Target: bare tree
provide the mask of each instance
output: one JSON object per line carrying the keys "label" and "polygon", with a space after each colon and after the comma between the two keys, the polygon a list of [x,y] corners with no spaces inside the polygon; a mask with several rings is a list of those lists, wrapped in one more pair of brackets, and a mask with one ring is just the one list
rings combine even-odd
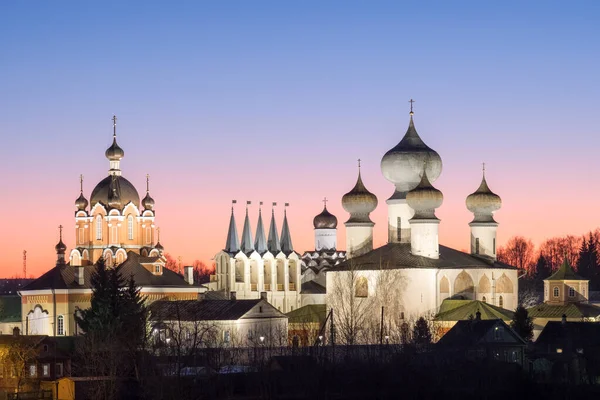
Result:
{"label": "bare tree", "polygon": [[509,239],[505,246],[499,247],[497,254],[498,260],[514,266],[523,272],[527,273],[528,275],[533,273],[535,260],[534,257],[534,246],[531,240],[520,236],[516,236]]}

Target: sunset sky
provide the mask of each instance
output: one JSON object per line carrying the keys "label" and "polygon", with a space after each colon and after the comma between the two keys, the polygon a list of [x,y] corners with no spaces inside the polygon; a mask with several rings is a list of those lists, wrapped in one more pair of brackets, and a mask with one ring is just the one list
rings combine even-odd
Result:
{"label": "sunset sky", "polygon": [[[2,174],[0,193],[0,276],[21,275],[23,249],[28,251],[28,273],[37,276],[54,266],[59,223],[66,226],[65,241],[70,251],[74,241],[74,202],[79,194],[79,175],[83,173],[86,198],[109,170],[104,152],[111,142],[113,113],[118,117],[118,141],[126,153],[120,168],[144,197],[145,175],[149,174],[165,251],[189,264],[197,258],[207,263],[225,244],[232,198],[238,200],[236,215],[241,235],[245,201],[251,200],[250,214],[254,231],[259,201],[289,203],[288,216],[296,251],[314,250],[312,218],[322,210],[322,197],[329,198],[328,209],[338,217],[338,247],[345,248],[344,222],[348,217],[341,207],[341,196],[354,186],[360,157],[365,186],[379,197],[379,206],[373,214],[376,246],[386,243],[386,201],[394,187],[382,177],[379,166],[382,155],[402,138],[408,125],[409,98],[415,98],[415,125],[423,140],[443,157],[443,172],[434,185],[444,193],[444,203],[439,210],[441,243],[463,250],[469,247],[469,214],[464,198],[479,186],[483,161],[490,188],[502,197],[504,207],[497,213],[499,245],[514,235],[523,235],[538,243],[549,236],[584,233],[600,226],[600,76],[600,2],[596,1],[485,1],[255,1],[97,2],[0,2],[0,159]],[[275,209],[281,229],[282,206]]]}

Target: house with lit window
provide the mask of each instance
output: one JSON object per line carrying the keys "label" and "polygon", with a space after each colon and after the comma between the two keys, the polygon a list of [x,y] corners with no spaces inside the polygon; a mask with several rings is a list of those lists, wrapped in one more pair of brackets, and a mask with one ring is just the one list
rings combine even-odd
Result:
{"label": "house with lit window", "polygon": [[49,382],[70,374],[71,368],[71,360],[70,351],[73,345],[65,338],[55,338],[44,335],[32,335],[26,336],[20,335],[19,329],[15,329],[13,334],[5,335],[0,335],[0,391],[11,392],[26,392],[31,393],[38,392],[44,388],[44,382]]}
{"label": "house with lit window", "polygon": [[458,321],[438,342],[436,346],[449,359],[459,359],[477,361],[493,361],[517,364],[521,366],[525,365],[525,356],[526,342],[501,319],[482,320],[481,313],[477,312],[474,319]]}
{"label": "house with lit window", "polygon": [[553,321],[561,321],[563,316],[571,321],[590,322],[595,322],[600,321],[600,307],[590,304],[588,300],[589,292],[589,280],[577,275],[567,260],[565,259],[559,269],[552,275],[544,280],[544,302],[528,309],[529,316],[533,319],[534,327],[534,338],[537,338],[548,322]]}

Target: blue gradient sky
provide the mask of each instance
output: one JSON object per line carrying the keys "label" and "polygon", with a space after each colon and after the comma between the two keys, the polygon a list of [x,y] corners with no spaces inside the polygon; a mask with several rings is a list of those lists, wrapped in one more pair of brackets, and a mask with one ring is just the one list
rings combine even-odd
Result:
{"label": "blue gradient sky", "polygon": [[[230,199],[292,203],[289,214],[295,247],[300,251],[312,248],[312,217],[320,211],[322,196],[331,199],[330,210],[343,222],[346,218],[339,198],[355,184],[357,157],[363,159],[364,184],[379,197],[380,205],[374,214],[376,245],[385,242],[386,200],[393,188],[379,172],[380,157],[400,140],[408,123],[408,98],[415,98],[415,122],[420,135],[443,159],[444,171],[435,185],[446,194],[441,210],[441,242],[460,248],[467,248],[469,215],[463,199],[479,185],[481,161],[487,162],[488,183],[505,201],[498,214],[500,243],[517,233],[541,242],[545,237],[569,233],[579,234],[598,226],[600,92],[600,3],[596,1],[560,2],[473,2],[286,1],[144,2],[0,2],[0,124],[3,186],[0,192],[0,276],[19,273],[23,248],[30,254],[30,271],[36,275],[53,266],[58,224],[67,225],[67,246],[73,244],[73,202],[78,194],[78,174],[84,173],[86,196],[107,173],[108,164],[103,154],[111,139],[111,115],[117,113],[119,141],[126,154],[122,164],[123,174],[143,191],[145,173],[149,173],[165,250],[189,263],[196,258],[207,261],[224,245]],[[339,229],[340,247],[345,247],[344,231]],[[237,209],[241,225],[243,208]],[[257,210],[252,208],[253,225]]]}

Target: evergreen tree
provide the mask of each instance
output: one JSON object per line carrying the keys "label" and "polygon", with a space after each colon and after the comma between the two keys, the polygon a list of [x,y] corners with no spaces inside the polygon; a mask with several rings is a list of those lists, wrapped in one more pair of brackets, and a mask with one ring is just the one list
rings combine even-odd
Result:
{"label": "evergreen tree", "polygon": [[589,239],[583,238],[582,245],[580,250],[579,257],[577,264],[577,268],[578,274],[585,278],[590,280],[590,290],[597,290],[600,286],[600,277],[598,273],[598,240],[591,231],[589,234]]}
{"label": "evergreen tree", "polygon": [[513,330],[521,336],[525,340],[530,342],[533,337],[533,330],[534,328],[532,320],[529,316],[526,308],[519,304],[514,313],[513,318],[510,325]]}
{"label": "evergreen tree", "polygon": [[552,272],[551,265],[547,261],[543,254],[540,254],[536,263],[535,269],[534,280],[539,283],[550,276]]}
{"label": "evergreen tree", "polygon": [[413,328],[413,332],[412,337],[413,343],[419,345],[426,345],[432,343],[432,336],[429,325],[428,321],[424,317],[420,317],[415,324]]}
{"label": "evergreen tree", "polygon": [[[92,294],[90,308],[80,311],[80,315],[75,316],[76,322],[84,332],[79,350],[82,372],[94,376],[105,376],[126,378],[139,379],[138,358],[139,351],[143,349],[146,337],[146,323],[147,311],[144,304],[144,300],[135,284],[133,277],[126,281],[122,278],[118,268],[107,268],[102,258],[96,263],[96,269],[91,277]],[[129,388],[117,387],[113,382],[98,389],[109,398],[114,398],[118,391]]]}

